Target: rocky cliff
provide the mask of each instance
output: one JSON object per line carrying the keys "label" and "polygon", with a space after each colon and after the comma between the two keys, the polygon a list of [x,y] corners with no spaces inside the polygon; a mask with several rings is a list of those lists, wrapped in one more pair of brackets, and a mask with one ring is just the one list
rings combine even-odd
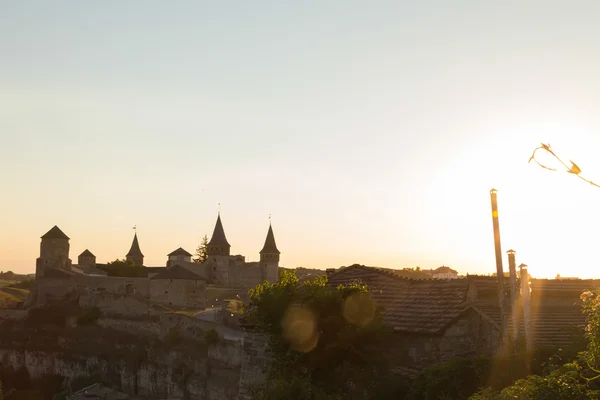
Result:
{"label": "rocky cliff", "polygon": [[260,377],[260,371],[266,362],[253,336],[248,336],[247,340],[231,341],[223,340],[219,343],[206,344],[202,339],[193,340],[175,335],[168,335],[161,339],[124,332],[96,325],[86,326],[72,326],[32,325],[26,320],[4,322],[0,327],[0,362],[3,369],[9,368],[13,370],[25,367],[32,379],[50,375],[58,375],[72,382],[83,377],[99,382],[129,394],[151,399],[236,399],[247,391],[247,386]]}

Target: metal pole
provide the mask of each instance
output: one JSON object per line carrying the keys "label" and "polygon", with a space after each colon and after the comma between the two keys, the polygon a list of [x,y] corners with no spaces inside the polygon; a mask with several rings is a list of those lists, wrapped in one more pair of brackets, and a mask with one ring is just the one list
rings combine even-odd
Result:
{"label": "metal pole", "polygon": [[498,296],[501,319],[500,332],[502,342],[504,342],[506,338],[507,325],[504,302],[504,275],[503,270],[501,246],[498,215],[497,192],[496,188],[490,191],[492,215],[495,251],[497,275],[498,289]]}

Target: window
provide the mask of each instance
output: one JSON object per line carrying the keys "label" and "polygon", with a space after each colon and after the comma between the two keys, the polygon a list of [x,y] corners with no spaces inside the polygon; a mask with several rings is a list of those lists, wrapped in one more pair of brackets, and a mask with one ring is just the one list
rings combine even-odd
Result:
{"label": "window", "polygon": [[125,291],[127,295],[131,295],[134,294],[135,290],[133,284],[127,284],[125,287]]}

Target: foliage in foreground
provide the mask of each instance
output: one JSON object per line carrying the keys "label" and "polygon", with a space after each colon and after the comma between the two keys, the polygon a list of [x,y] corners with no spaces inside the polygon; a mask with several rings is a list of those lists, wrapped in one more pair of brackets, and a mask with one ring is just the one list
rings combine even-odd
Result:
{"label": "foliage in foreground", "polygon": [[385,354],[386,342],[389,338],[389,332],[383,325],[381,311],[371,299],[366,287],[361,285],[349,285],[336,288],[326,285],[326,277],[318,277],[299,286],[295,272],[283,270],[276,284],[264,283],[251,290],[247,320],[258,331],[267,335],[272,358],[266,376],[266,383],[255,388],[253,395],[255,399],[293,398],[298,399],[355,399],[402,398],[397,380],[391,379]]}
{"label": "foliage in foreground", "polygon": [[578,358],[573,362],[558,366],[546,375],[532,375],[520,380],[498,392],[488,389],[483,390],[472,396],[469,400],[560,400],[583,399],[600,399],[600,295],[589,292],[584,292],[581,297],[583,304],[583,312],[586,317],[586,332],[587,346],[586,350],[580,353]]}

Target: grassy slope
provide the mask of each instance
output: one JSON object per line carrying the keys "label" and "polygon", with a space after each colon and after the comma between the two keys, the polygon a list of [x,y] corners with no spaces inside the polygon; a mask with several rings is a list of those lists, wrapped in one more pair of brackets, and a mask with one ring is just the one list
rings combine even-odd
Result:
{"label": "grassy slope", "polygon": [[11,303],[24,301],[29,293],[29,291],[24,289],[20,289],[0,286],[0,302],[4,302]]}

